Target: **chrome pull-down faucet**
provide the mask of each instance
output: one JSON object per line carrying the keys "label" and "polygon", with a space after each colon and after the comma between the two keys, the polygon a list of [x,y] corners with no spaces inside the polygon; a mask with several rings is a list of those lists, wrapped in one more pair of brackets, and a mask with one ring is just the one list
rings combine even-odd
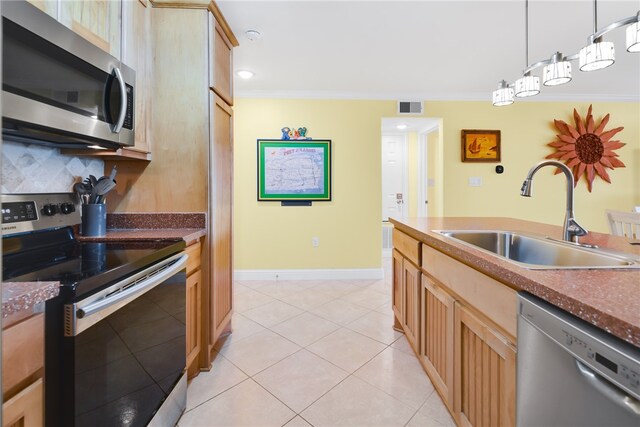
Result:
{"label": "chrome pull-down faucet", "polygon": [[523,183],[521,190],[521,195],[527,197],[531,197],[533,175],[541,168],[547,166],[551,166],[559,168],[565,175],[567,181],[566,202],[566,211],[563,228],[563,240],[571,242],[578,243],[578,237],[586,235],[588,231],[579,225],[574,218],[573,207],[574,177],[572,171],[564,164],[558,161],[552,160],[546,160],[534,165],[529,171],[526,178]]}

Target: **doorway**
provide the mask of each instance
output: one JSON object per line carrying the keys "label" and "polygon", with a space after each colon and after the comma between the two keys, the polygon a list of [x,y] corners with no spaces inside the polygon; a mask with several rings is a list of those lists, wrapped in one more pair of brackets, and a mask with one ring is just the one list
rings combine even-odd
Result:
{"label": "doorway", "polygon": [[382,119],[382,136],[381,141],[382,153],[382,224],[383,256],[390,256],[392,244],[391,235],[393,230],[387,218],[442,216],[442,171],[443,165],[442,152],[442,120],[438,118],[414,118],[394,117]]}

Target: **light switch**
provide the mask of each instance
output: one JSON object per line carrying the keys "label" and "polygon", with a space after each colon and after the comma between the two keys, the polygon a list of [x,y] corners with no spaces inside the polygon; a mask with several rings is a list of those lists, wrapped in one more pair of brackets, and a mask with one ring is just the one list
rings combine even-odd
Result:
{"label": "light switch", "polygon": [[480,177],[469,177],[468,181],[468,185],[471,187],[478,187],[482,186],[482,178]]}

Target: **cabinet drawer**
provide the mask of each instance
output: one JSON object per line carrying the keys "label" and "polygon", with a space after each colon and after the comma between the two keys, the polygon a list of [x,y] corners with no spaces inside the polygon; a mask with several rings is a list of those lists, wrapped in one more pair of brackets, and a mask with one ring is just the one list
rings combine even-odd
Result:
{"label": "cabinet drawer", "polygon": [[39,313],[7,329],[2,332],[2,384],[3,397],[9,398],[25,386],[25,384],[42,375],[42,371],[44,364],[44,314]]}
{"label": "cabinet drawer", "polygon": [[184,252],[189,257],[187,261],[186,272],[187,276],[191,275],[196,270],[200,269],[201,263],[201,254],[200,241],[185,248]]}
{"label": "cabinet drawer", "polygon": [[209,22],[210,46],[210,86],[228,105],[233,105],[233,83],[232,64],[233,66],[232,53],[233,45],[224,32],[223,28],[210,13]]}
{"label": "cabinet drawer", "polygon": [[417,240],[401,232],[394,229],[393,234],[393,247],[401,253],[408,259],[416,265],[420,267],[420,242]]}
{"label": "cabinet drawer", "polygon": [[428,246],[422,244],[422,270],[432,276],[453,292],[491,320],[500,327],[508,334],[511,341],[515,344],[517,316],[517,310],[516,291],[492,278]]}

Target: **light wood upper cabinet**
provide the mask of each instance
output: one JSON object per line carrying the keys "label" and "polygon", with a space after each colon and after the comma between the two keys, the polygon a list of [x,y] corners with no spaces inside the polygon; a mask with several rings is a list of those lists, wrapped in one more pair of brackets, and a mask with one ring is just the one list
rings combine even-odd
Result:
{"label": "light wood upper cabinet", "polygon": [[455,303],[455,339],[454,350],[456,363],[455,368],[455,412],[461,426],[515,426],[516,359],[516,352],[504,336],[463,305]]}
{"label": "light wood upper cabinet", "polygon": [[122,22],[121,18],[122,6],[122,1],[96,0],[89,1],[83,0],[67,0],[59,2],[60,12],[60,22],[95,45],[119,59],[121,58],[121,44]]}
{"label": "light wood upper cabinet", "polygon": [[209,14],[209,42],[210,46],[209,85],[228,105],[233,106],[233,71],[232,73],[233,61],[232,57],[233,51],[233,45],[225,33],[220,23],[214,18],[213,14]]}
{"label": "light wood upper cabinet", "polygon": [[135,131],[135,141],[134,150],[147,153],[151,151],[150,143],[152,130],[150,120],[152,106],[151,97],[152,71],[152,51],[148,35],[150,31],[151,24],[150,19],[151,15],[147,1],[131,0],[123,0],[122,17],[123,21],[122,30],[122,62],[136,71],[136,81],[134,101],[135,105],[134,125]]}

